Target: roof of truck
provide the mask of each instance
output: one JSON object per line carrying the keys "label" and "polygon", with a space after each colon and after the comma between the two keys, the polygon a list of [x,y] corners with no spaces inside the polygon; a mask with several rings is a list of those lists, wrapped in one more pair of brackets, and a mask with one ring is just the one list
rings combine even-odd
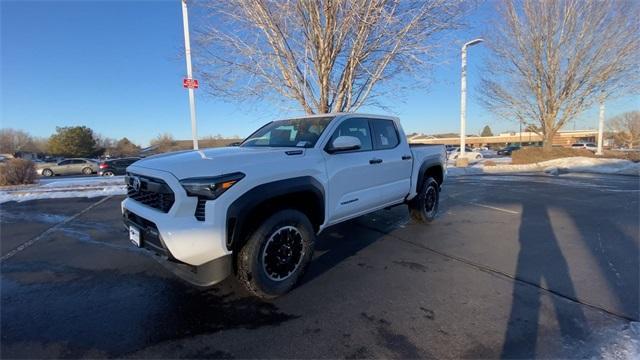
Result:
{"label": "roof of truck", "polygon": [[311,118],[328,117],[333,116],[335,117],[340,116],[354,116],[374,118],[381,118],[386,119],[399,120],[399,118],[395,116],[386,115],[372,114],[352,112],[338,112],[334,113],[329,113],[315,114],[298,116],[285,118],[280,120]]}

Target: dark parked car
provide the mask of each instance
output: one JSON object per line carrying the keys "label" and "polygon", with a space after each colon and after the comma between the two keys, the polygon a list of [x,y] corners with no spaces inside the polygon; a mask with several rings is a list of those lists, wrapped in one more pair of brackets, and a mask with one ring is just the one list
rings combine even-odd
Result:
{"label": "dark parked car", "polygon": [[500,155],[510,156],[513,154],[511,153],[520,149],[520,146],[508,146],[504,148],[497,151],[497,154]]}
{"label": "dark parked car", "polygon": [[141,159],[136,157],[131,157],[129,158],[124,158],[108,160],[101,162],[99,165],[98,176],[104,176],[125,175],[126,167]]}

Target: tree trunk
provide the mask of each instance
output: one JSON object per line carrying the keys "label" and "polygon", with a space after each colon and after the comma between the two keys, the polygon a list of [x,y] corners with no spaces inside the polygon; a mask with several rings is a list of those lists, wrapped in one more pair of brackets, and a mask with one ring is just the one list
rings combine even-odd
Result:
{"label": "tree trunk", "polygon": [[552,132],[550,133],[545,133],[543,137],[543,152],[548,153],[552,151],[553,143],[553,138],[555,134]]}

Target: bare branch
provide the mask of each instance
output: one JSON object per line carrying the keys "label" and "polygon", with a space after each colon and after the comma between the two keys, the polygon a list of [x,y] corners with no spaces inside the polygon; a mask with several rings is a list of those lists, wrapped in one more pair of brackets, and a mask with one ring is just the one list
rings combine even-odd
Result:
{"label": "bare branch", "polygon": [[197,34],[194,55],[197,70],[206,81],[211,94],[237,100],[261,98],[286,99],[293,101],[307,113],[322,113],[355,110],[364,105],[381,105],[377,100],[386,91],[395,91],[388,86],[383,87],[379,84],[392,84],[394,79],[400,76],[412,76],[418,84],[437,55],[437,35],[460,26],[462,17],[474,4],[460,0],[248,0],[198,1],[208,14],[206,21],[197,22]]}
{"label": "bare branch", "polygon": [[495,56],[487,64],[482,85],[481,100],[488,109],[505,118],[518,120],[539,129],[545,141],[545,149],[549,150],[555,133],[600,99],[631,95],[638,90],[640,47],[638,37],[640,26],[638,21],[639,7],[634,1],[564,0],[506,0],[499,8],[501,19],[486,36]]}

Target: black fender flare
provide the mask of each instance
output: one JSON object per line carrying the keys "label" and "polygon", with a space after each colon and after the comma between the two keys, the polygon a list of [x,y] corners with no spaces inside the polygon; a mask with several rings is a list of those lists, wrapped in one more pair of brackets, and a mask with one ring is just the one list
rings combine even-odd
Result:
{"label": "black fender flare", "polygon": [[439,159],[427,159],[421,164],[418,174],[418,180],[416,184],[416,192],[418,190],[425,179],[425,175],[428,169],[435,167],[439,167],[441,172],[440,179],[436,179],[441,187],[444,177],[444,168],[442,164]]}
{"label": "black fender flare", "polygon": [[313,194],[313,204],[299,204],[297,208],[306,208],[313,209],[319,217],[318,219],[311,219],[316,227],[324,223],[325,213],[325,193],[324,188],[320,182],[311,176],[298,177],[270,182],[255,186],[231,203],[227,210],[226,219],[226,242],[228,250],[235,250],[242,246],[243,237],[246,226],[251,224],[256,219],[252,219],[252,212],[270,201],[274,200],[298,193],[308,193]]}

